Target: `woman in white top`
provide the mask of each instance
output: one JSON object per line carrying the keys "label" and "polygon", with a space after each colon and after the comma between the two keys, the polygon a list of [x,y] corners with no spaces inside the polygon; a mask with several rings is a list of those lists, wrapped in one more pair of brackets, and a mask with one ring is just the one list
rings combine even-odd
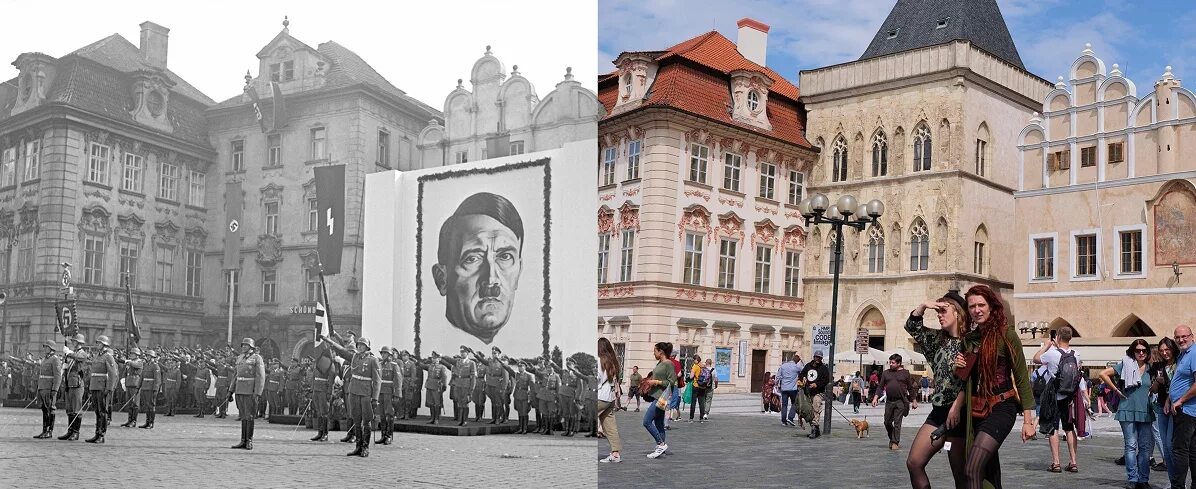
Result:
{"label": "woman in white top", "polygon": [[614,386],[618,383],[618,374],[620,368],[616,354],[610,341],[605,338],[598,338],[598,369],[597,410],[602,429],[610,445],[610,454],[605,458],[599,461],[603,463],[616,463],[621,461],[620,456],[621,442],[613,413],[616,407],[615,402]]}

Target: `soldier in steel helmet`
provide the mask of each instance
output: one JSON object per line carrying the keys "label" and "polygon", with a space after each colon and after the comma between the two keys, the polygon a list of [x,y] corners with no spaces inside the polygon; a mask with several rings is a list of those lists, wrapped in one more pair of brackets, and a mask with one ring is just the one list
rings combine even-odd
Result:
{"label": "soldier in steel helmet", "polygon": [[65,353],[65,405],[68,417],[68,431],[57,439],[62,440],[78,440],[81,423],[81,414],[83,402],[83,392],[86,388],[88,379],[84,374],[84,369],[90,358],[84,347],[85,337],[81,334],[76,334],[74,337],[67,339],[68,349]]}
{"label": "soldier in steel helmet", "polygon": [[145,361],[141,359],[141,350],[137,347],[132,347],[128,353],[128,358],[124,360],[125,370],[125,391],[127,395],[128,413],[128,420],[120,427],[135,427],[137,422],[141,399],[140,392],[141,383],[142,379],[141,372],[145,365]]}
{"label": "soldier in steel helmet", "polygon": [[437,424],[443,407],[443,393],[446,387],[446,363],[437,352],[433,351],[431,357],[418,363],[421,370],[427,370],[428,373],[424,383],[426,404],[430,411],[431,419],[428,424]]}
{"label": "soldier in steel helmet", "polygon": [[104,335],[96,337],[96,342],[100,349],[91,361],[90,370],[89,389],[96,416],[96,427],[95,436],[84,441],[90,443],[103,443],[107,428],[111,420],[111,396],[119,384],[119,375],[108,337]]}
{"label": "soldier in steel helmet", "polygon": [[381,425],[382,437],[378,444],[389,445],[393,435],[393,427],[395,412],[395,400],[401,397],[404,379],[398,365],[392,361],[392,351],[388,346],[384,346],[379,350],[382,358],[380,363],[381,375],[381,387],[379,399],[379,403],[381,410]]}
{"label": "soldier in steel helmet", "polygon": [[138,428],[153,429],[156,416],[156,402],[158,394],[162,391],[163,386],[161,369],[158,362],[158,353],[150,349],[146,353],[146,361],[141,373],[140,404],[146,415],[145,423]]}
{"label": "soldier in steel helmet", "polygon": [[244,338],[241,343],[241,354],[235,358],[234,379],[230,386],[230,397],[235,396],[238,418],[241,422],[241,439],[240,443],[230,448],[252,450],[255,420],[258,411],[257,404],[265,387],[266,376],[265,371],[265,363],[258,353],[253,338]]}
{"label": "soldier in steel helmet", "polygon": [[379,397],[382,386],[381,368],[377,358],[370,353],[370,341],[362,336],[355,341],[356,352],[352,352],[341,346],[330,338],[324,340],[338,355],[349,361],[347,385],[348,399],[346,403],[352,425],[349,430],[357,439],[356,449],[346,456],[369,457],[369,445],[372,440],[371,423],[379,404]]}
{"label": "soldier in steel helmet", "polygon": [[58,392],[61,386],[63,370],[63,363],[61,358],[56,354],[57,346],[53,340],[48,340],[43,343],[44,357],[37,366],[38,377],[37,382],[37,398],[41,406],[42,416],[42,432],[33,438],[46,439],[52,436],[55,417],[55,407]]}

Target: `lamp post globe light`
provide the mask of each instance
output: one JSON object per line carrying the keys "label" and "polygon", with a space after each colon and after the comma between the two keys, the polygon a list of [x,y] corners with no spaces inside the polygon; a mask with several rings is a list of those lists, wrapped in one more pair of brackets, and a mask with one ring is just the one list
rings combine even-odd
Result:
{"label": "lamp post globe light", "polygon": [[[833,276],[830,334],[830,344],[825,356],[833,377],[835,346],[837,335],[837,308],[843,237],[842,230],[845,225],[861,231],[869,224],[877,222],[884,212],[884,204],[878,200],[874,199],[865,204],[859,203],[853,195],[842,195],[833,206],[830,200],[825,194],[819,193],[798,203],[798,206],[807,227],[813,224],[830,224],[835,234],[834,252],[832,272]],[[829,435],[830,431],[833,395],[829,389],[824,391],[823,432]]]}

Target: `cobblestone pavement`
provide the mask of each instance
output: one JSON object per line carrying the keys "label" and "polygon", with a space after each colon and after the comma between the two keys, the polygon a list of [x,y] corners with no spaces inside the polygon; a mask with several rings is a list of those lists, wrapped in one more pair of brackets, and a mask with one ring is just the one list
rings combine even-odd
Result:
{"label": "cobblestone pavement", "polygon": [[[258,421],[255,428],[254,451],[234,450],[228,448],[239,441],[240,424],[232,417],[220,419],[185,416],[165,417],[158,415],[154,430],[118,427],[127,419],[126,413],[115,413],[104,446],[84,443],[94,432],[94,416],[86,414],[80,441],[39,440],[31,438],[40,428],[40,412],[34,409],[0,408],[0,487],[50,487],[71,484],[83,487],[296,487],[330,487],[351,483],[356,486],[419,488],[450,487],[596,487],[594,440],[580,435],[570,438],[534,434],[463,437],[397,433],[391,446],[371,445],[370,458],[346,457],[354,445],[335,441],[320,443],[307,441],[315,432]],[[55,437],[65,433],[65,413],[58,410]],[[345,432],[333,432],[330,437],[342,438]]]}
{"label": "cobblestone pavement", "polygon": [[[652,461],[645,457],[655,446],[642,424],[642,412],[619,412],[616,417],[624,447],[621,464],[599,464],[598,483],[600,488],[651,487],[720,487],[853,488],[910,487],[905,463],[908,447],[929,410],[925,406],[911,413],[904,424],[901,451],[888,451],[880,407],[863,409],[861,415],[853,415],[849,406],[843,413],[852,418],[867,415],[872,430],[869,438],[857,440],[853,429],[837,413],[831,436],[810,441],[805,429],[782,427],[778,414],[720,415],[716,411],[706,423],[675,422],[667,433],[668,453]],[[1050,451],[1044,436],[1023,445],[1016,433],[1011,434],[1001,451],[1004,488],[1125,488],[1125,468],[1113,463],[1122,453],[1122,437],[1111,418],[1098,418],[1092,426],[1093,436],[1080,442],[1077,473],[1049,473]],[[945,456],[942,452],[932,459],[928,469],[934,487],[954,487]],[[1152,488],[1168,487],[1165,472],[1151,471]],[[598,443],[597,458],[605,457],[610,447],[604,439]],[[1066,465],[1066,447],[1061,454]]]}

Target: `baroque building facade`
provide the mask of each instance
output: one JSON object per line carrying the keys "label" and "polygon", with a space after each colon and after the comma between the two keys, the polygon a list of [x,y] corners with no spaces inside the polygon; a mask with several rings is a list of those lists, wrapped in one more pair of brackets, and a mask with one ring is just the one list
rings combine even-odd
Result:
{"label": "baroque building facade", "polygon": [[58,58],[35,52],[22,53],[13,63],[19,71],[18,77],[0,85],[0,283],[7,294],[0,343],[6,355],[38,350],[40,342],[55,338],[55,302],[64,299],[61,287],[62,263],[71,263],[79,326],[90,342],[101,333],[109,336],[115,345],[124,345],[127,335],[124,324],[126,280],[139,317],[143,345],[197,345],[208,340],[201,323],[203,303],[199,262],[208,244],[214,199],[207,181],[215,166],[216,155],[209,145],[203,110],[214,102],[167,68],[168,28],[145,21],[138,46],[116,33]]}
{"label": "baroque building facade", "polygon": [[599,79],[599,97],[609,114],[599,121],[597,218],[599,223],[597,273],[599,296],[598,334],[613,341],[627,376],[634,365],[649,370],[654,366],[653,349],[656,342],[672,342],[687,367],[695,354],[715,360],[721,388],[729,392],[759,392],[765,371],[774,371],[784,359],[806,348],[801,276],[807,239],[796,205],[804,196],[805,177],[818,155],[804,135],[805,120],[796,86],[766,66],[767,25],[751,19],[742,19],[736,43],[713,30],[661,51],[623,52],[615,61],[617,70]]}
{"label": "baroque building facade", "polygon": [[[1018,187],[1018,152],[1012,142],[1051,87],[1049,83],[1025,70],[995,1],[947,1],[928,11],[916,2],[898,0],[860,60],[800,72],[800,85],[809,123],[806,135],[821,151],[810,178],[810,193],[826,193],[833,203],[840,195],[854,194],[861,203],[878,198],[887,208],[880,221],[862,231],[844,230],[836,352],[850,352],[859,329],[865,329],[871,346],[880,350],[917,349],[903,327],[909,312],[919,303],[974,284],[987,284],[1011,298],[1016,266],[1010,247],[1022,246],[1010,232],[1015,228],[1014,192]],[[834,235],[827,226],[810,229],[804,292],[807,323],[830,324]],[[857,366],[840,364],[838,376],[847,374]]]}
{"label": "baroque building facade", "polygon": [[1085,355],[1085,363],[1118,360],[1128,337],[1169,336],[1177,324],[1192,324],[1196,317],[1188,306],[1196,296],[1196,287],[1185,285],[1196,262],[1196,249],[1191,245],[1196,234],[1196,189],[1192,184],[1196,174],[1196,97],[1167,67],[1148,94],[1139,94],[1137,86],[1114,63],[1110,69],[1087,45],[1070,67],[1066,83],[1062,75],[1051,91],[1039,99],[1039,107],[1018,134],[1019,168],[1015,213],[1036,218],[1017,220],[1014,271],[1019,326],[1054,329],[1068,324],[1093,344],[1108,343],[1101,355]]}

